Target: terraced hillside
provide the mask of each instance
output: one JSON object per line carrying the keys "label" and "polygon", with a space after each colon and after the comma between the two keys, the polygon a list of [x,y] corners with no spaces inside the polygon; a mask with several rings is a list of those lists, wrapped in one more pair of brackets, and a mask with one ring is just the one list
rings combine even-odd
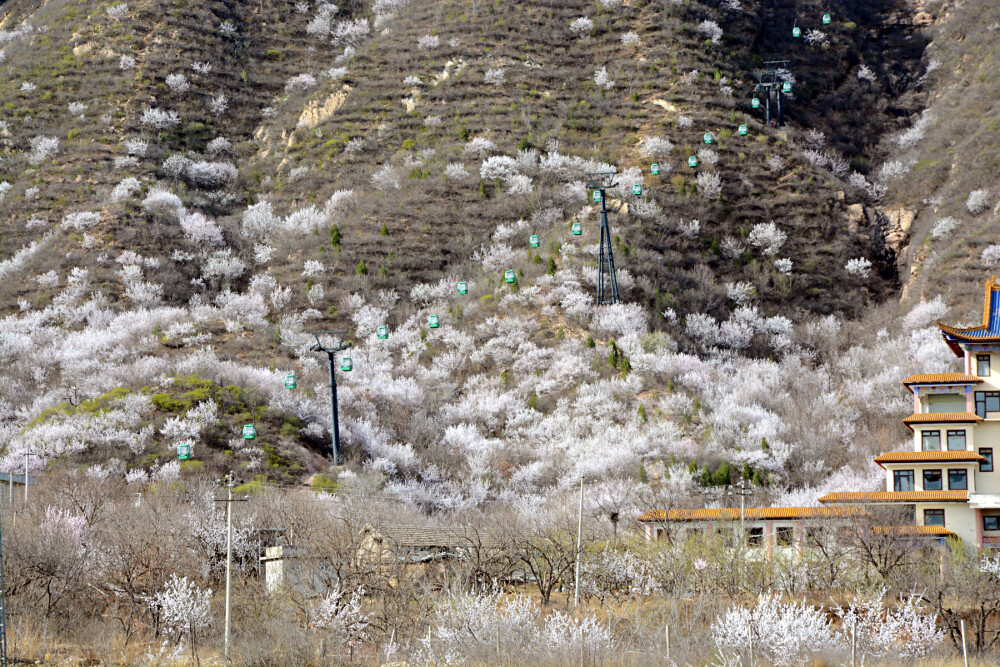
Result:
{"label": "terraced hillside", "polygon": [[[923,35],[905,21],[906,3],[839,3],[830,26],[819,23],[826,6],[813,2],[458,2],[293,3],[279,2],[142,2],[103,4],[82,0],[4,4],[4,190],[0,309],[7,315],[8,453],[51,439],[93,463],[109,452],[72,437],[73,428],[106,438],[100,415],[129,396],[143,415],[114,412],[131,443],[127,466],[164,465],[184,432],[169,429],[207,399],[222,411],[203,423],[209,466],[226,466],[233,430],[249,419],[269,424],[268,449],[249,454],[251,470],[266,460],[282,480],[323,469],[327,429],[322,370],[308,351],[307,329],[346,328],[363,341],[382,323],[398,333],[385,348],[370,347],[346,391],[346,427],[359,465],[367,465],[380,447],[414,447],[437,465],[440,412],[484,394],[546,414],[581,391],[576,371],[545,388],[509,380],[520,359],[536,359],[540,375],[558,349],[587,344],[596,379],[612,380],[641,353],[731,349],[766,357],[787,349],[794,324],[819,315],[855,317],[894,294],[896,260],[874,206],[883,188],[871,164],[886,159],[879,139],[919,100]],[[608,169],[620,173],[611,217],[624,300],[630,304],[603,316],[593,307],[598,217],[586,190],[588,172]],[[752,69],[782,54],[789,55],[790,125],[768,128],[750,105]],[[640,387],[624,390],[630,405],[671,393],[676,374],[650,368]],[[499,336],[515,347],[501,354],[467,357],[467,350]],[[286,369],[303,375],[304,394],[273,393]],[[654,332],[643,348],[622,353],[617,344],[627,332]],[[424,323],[431,312],[445,317],[447,331],[433,344]],[[370,373],[389,373],[392,389],[373,387]],[[674,406],[658,416],[658,427],[673,428]],[[516,271],[518,292],[501,283],[504,270]],[[506,425],[487,420],[483,432],[501,436]],[[473,284],[467,298],[454,293],[459,278]],[[808,29],[799,39],[789,36],[796,20]],[[523,462],[494,462],[506,475]],[[695,446],[684,455],[719,460]],[[585,228],[580,238],[568,233],[574,220]],[[694,420],[693,441],[706,438]]]}

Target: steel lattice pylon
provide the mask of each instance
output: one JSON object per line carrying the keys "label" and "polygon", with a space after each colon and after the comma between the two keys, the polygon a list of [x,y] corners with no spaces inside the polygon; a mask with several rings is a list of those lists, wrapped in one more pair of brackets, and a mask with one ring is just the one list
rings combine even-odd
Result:
{"label": "steel lattice pylon", "polygon": [[619,300],[619,293],[610,231],[608,222],[606,204],[606,189],[611,188],[618,184],[614,182],[615,172],[587,173],[590,180],[588,187],[600,193],[601,212],[600,235],[599,268],[597,305],[617,304]]}
{"label": "steel lattice pylon", "polygon": [[784,94],[782,88],[784,82],[782,78],[782,72],[788,70],[789,60],[763,62],[766,68],[754,70],[754,75],[757,81],[752,92],[764,94],[766,123],[770,127],[772,119],[771,102],[772,90],[775,96],[778,120],[777,124],[780,126],[784,124],[783,107],[782,103]]}

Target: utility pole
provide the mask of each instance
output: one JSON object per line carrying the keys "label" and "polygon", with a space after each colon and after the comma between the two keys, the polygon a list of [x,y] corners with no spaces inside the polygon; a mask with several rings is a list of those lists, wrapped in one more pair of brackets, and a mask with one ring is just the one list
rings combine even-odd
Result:
{"label": "utility pole", "polygon": [[580,564],[582,552],[582,537],[583,515],[584,487],[584,478],[581,476],[580,487],[580,498],[578,518],[578,528],[575,567],[574,600],[574,606],[578,609],[580,594]]}
{"label": "utility pole", "polygon": [[214,499],[218,502],[223,502],[227,503],[226,572],[225,614],[224,629],[224,656],[229,660],[231,648],[231,581],[232,559],[232,502],[246,502],[248,498],[233,498],[233,490],[236,483],[231,472],[226,478],[227,488],[227,499]]}
{"label": "utility pole", "polygon": [[24,500],[25,508],[27,508],[28,502],[29,492],[28,488],[29,472],[29,457],[30,453],[26,449],[25,453],[24,476]]}
{"label": "utility pole", "polygon": [[227,483],[227,537],[226,541],[227,549],[226,574],[225,616],[224,637],[224,655],[228,660],[230,656],[231,640],[231,575],[232,553],[232,511],[233,491],[234,485],[231,475]]}
{"label": "utility pole", "polygon": [[8,663],[8,649],[6,619],[6,605],[3,558],[2,524],[0,526],[0,667],[7,667]]}
{"label": "utility pole", "polygon": [[317,343],[312,347],[312,351],[327,353],[329,362],[329,381],[332,429],[332,446],[335,465],[342,465],[342,454],[339,431],[339,420],[337,398],[337,390],[335,370],[335,354],[351,347],[351,343],[345,343],[348,331],[321,331],[314,333]]}
{"label": "utility pole", "polygon": [[601,208],[599,267],[598,292],[597,305],[615,304],[619,303],[619,291],[613,254],[613,247],[607,215],[606,202],[606,189],[619,185],[613,181],[617,172],[597,172],[587,174],[590,181],[587,187],[599,192]]}

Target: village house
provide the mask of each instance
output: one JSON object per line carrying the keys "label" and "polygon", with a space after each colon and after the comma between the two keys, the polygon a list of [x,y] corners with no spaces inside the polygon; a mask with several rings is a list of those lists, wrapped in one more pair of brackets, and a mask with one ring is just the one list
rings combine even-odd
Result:
{"label": "village house", "polygon": [[[937,322],[945,342],[962,362],[961,372],[911,375],[901,381],[913,398],[913,413],[902,420],[913,435],[906,450],[885,452],[873,459],[885,472],[886,491],[866,492],[832,492],[817,499],[823,508],[746,508],[744,517],[748,544],[766,549],[801,549],[806,536],[805,521],[845,522],[851,516],[842,512],[880,505],[903,506],[912,512],[913,526],[891,528],[896,534],[942,540],[951,536],[981,548],[1000,548],[1000,477],[995,470],[994,453],[1000,440],[1000,285],[994,276],[986,283],[982,325],[963,328]],[[741,510],[679,510],[654,510],[640,516],[648,539],[662,539],[681,525],[709,531],[718,522],[739,519]]]}

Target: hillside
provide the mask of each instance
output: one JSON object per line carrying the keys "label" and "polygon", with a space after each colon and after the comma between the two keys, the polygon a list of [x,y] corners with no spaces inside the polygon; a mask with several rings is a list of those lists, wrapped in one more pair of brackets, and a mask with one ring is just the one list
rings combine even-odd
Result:
{"label": "hillside", "polygon": [[[1000,562],[953,542],[935,551],[951,530],[894,531],[914,518],[882,511],[814,513],[818,497],[828,492],[883,490],[887,474],[871,457],[910,447],[908,375],[962,370],[934,322],[978,319],[984,277],[999,265],[996,138],[999,6],[981,0],[304,0],[5,0],[0,15],[0,472],[32,474],[22,500],[11,477],[2,502],[5,601],[13,656],[40,664],[221,664],[226,601],[232,598],[233,664],[798,664],[846,664],[856,639],[862,663],[895,665],[955,657],[967,623],[972,652],[992,651],[1000,607]],[[743,503],[767,523],[744,535],[690,526],[648,542],[637,517],[651,508],[718,510]],[[596,306],[599,218],[587,174],[611,171],[619,183],[606,193],[622,303]],[[336,358],[343,464],[333,464],[327,359],[311,349],[321,330],[346,330],[350,349]],[[780,128],[752,106],[756,76],[767,66],[789,89]],[[794,507],[795,524],[772,529],[769,506]],[[225,476],[238,501],[227,529]]]}
{"label": "hillside", "polygon": [[[760,377],[763,358],[794,368],[826,353],[842,325],[896,296],[896,256],[877,207],[882,182],[871,165],[887,159],[885,140],[921,108],[924,34],[904,2],[838,3],[830,26],[819,23],[825,7],[815,2],[754,3],[592,2],[495,3],[377,1],[373,6],[270,2],[9,2],[4,5],[4,218],[0,272],[8,465],[25,451],[142,474],[176,474],[173,447],[182,440],[199,442],[186,474],[223,471],[237,462],[244,474],[288,483],[325,470],[329,423],[323,365],[308,349],[310,329],[350,328],[357,349],[341,398],[351,468],[395,488],[455,483],[471,469],[486,493],[503,493],[523,476],[536,491],[580,476],[634,476],[645,464],[763,465],[779,491],[803,483],[792,462],[820,444],[804,445],[794,418],[798,399],[782,392],[730,405],[710,377]],[[625,306],[593,308],[597,217],[586,190],[586,172],[607,169],[621,173],[611,216]],[[749,103],[752,69],[781,56],[790,58],[789,126],[767,129]],[[854,445],[866,451],[900,431],[872,423]],[[635,451],[593,454],[609,432],[636,444]],[[241,448],[239,426],[254,420],[263,445]],[[281,376],[294,369],[303,389],[285,392]],[[834,450],[825,463],[836,470],[852,457]],[[760,440],[781,442],[782,456],[760,451]],[[513,289],[500,282],[506,268],[519,274]],[[453,291],[460,278],[472,283],[466,298]],[[425,327],[432,312],[445,322],[437,332]],[[519,451],[511,443],[527,439],[546,443]],[[582,238],[567,233],[572,220],[584,223]],[[393,332],[386,342],[374,337],[379,324]],[[802,38],[790,36],[795,21],[808,29]],[[537,251],[526,247],[531,232],[542,239]]]}

